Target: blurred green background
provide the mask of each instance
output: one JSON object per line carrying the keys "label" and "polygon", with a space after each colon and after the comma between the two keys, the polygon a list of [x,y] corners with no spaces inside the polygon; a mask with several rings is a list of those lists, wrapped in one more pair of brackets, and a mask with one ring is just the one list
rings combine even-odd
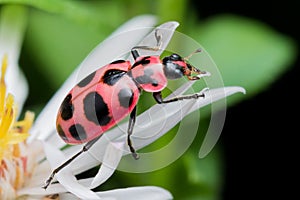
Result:
{"label": "blurred green background", "polygon": [[[246,95],[237,95],[229,98],[230,107],[221,140],[210,154],[203,159],[198,159],[198,152],[208,119],[209,115],[200,122],[201,128],[197,137],[191,147],[180,159],[163,169],[154,172],[142,174],[131,174],[117,171],[110,180],[97,189],[102,190],[131,186],[154,185],[163,187],[171,192],[176,199],[197,199],[210,200],[239,198],[238,191],[242,192],[255,198],[260,190],[264,191],[260,181],[268,174],[261,171],[267,170],[266,165],[254,160],[257,158],[266,158],[273,162],[271,155],[278,150],[279,144],[270,142],[281,138],[277,133],[280,129],[280,124],[291,123],[281,118],[288,113],[282,108],[284,102],[293,104],[293,98],[288,89],[296,82],[297,44],[298,35],[291,25],[296,18],[295,14],[297,6],[286,2],[282,4],[275,4],[270,7],[261,5],[260,1],[224,1],[169,0],[123,1],[119,0],[79,1],[46,0],[42,1],[26,0],[0,0],[0,4],[11,3],[18,3],[27,7],[27,26],[21,53],[20,64],[29,82],[30,92],[25,108],[39,112],[68,76],[97,44],[106,38],[110,33],[127,20],[137,15],[144,14],[153,14],[157,16],[160,23],[170,20],[177,20],[181,25],[177,30],[191,37],[202,45],[210,54],[218,66],[226,86],[235,85],[244,87],[247,91]],[[176,131],[176,128],[156,143],[151,147],[160,146],[168,142]],[[141,101],[145,104],[155,104],[147,95]],[[256,185],[247,184],[250,180],[257,181]],[[257,169],[256,177],[248,175]],[[282,131],[288,132],[285,125]],[[272,177],[270,173],[266,184]],[[152,162],[159,162],[160,158]],[[89,175],[95,173],[91,171]],[[268,124],[269,120],[273,122]]]}

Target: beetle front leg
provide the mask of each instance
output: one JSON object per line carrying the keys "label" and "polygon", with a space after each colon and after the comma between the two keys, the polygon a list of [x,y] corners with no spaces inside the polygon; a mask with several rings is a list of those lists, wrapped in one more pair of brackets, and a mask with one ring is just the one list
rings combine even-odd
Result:
{"label": "beetle front leg", "polygon": [[205,96],[204,91],[206,91],[209,89],[207,88],[206,88],[201,91],[201,92],[193,94],[188,95],[184,95],[176,97],[166,100],[165,101],[162,97],[161,91],[157,92],[155,92],[154,91],[153,96],[157,103],[161,104],[164,103],[168,103],[177,101],[181,100],[190,99],[197,99],[201,97],[204,98]]}
{"label": "beetle front leg", "polygon": [[127,133],[128,134],[127,137],[127,141],[128,145],[133,157],[137,160],[138,158],[139,160],[139,157],[137,153],[136,152],[136,151],[133,146],[132,143],[130,136],[132,135],[134,126],[135,125],[136,117],[136,105],[130,114],[130,116],[129,123]]}

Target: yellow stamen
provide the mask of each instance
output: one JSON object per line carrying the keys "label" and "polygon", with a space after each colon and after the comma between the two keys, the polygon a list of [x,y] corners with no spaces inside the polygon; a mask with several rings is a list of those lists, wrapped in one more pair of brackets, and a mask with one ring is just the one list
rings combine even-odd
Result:
{"label": "yellow stamen", "polygon": [[6,53],[3,57],[2,62],[1,69],[0,86],[0,117],[3,112],[4,106],[4,102],[6,94],[6,90],[5,79],[4,79],[6,71],[8,64],[8,57]]}
{"label": "yellow stamen", "polygon": [[6,99],[5,99],[3,107],[4,107],[3,113],[1,113],[0,124],[0,137],[1,139],[5,137],[7,135],[8,131],[11,127],[14,120],[15,116],[13,105],[14,105],[14,99],[12,95],[10,94],[8,94]]}
{"label": "yellow stamen", "polygon": [[12,153],[10,145],[17,144],[26,140],[29,135],[28,132],[33,122],[34,114],[30,112],[26,112],[24,120],[15,123],[16,114],[16,110],[14,102],[14,98],[12,94],[6,94],[6,90],[5,75],[8,64],[7,58],[8,59],[7,55],[4,55],[2,62],[1,70],[0,85],[0,161],[6,156],[12,155]]}
{"label": "yellow stamen", "polygon": [[16,194],[16,190],[24,185],[26,177],[30,176],[30,172],[27,165],[29,165],[27,151],[23,152],[27,147],[26,140],[29,135],[29,129],[31,128],[34,118],[34,114],[31,112],[26,112],[23,120],[16,122],[17,111],[13,95],[9,93],[7,95],[6,90],[5,75],[8,64],[8,56],[5,54],[2,60],[0,82],[0,199],[4,198],[9,199],[14,199]]}
{"label": "yellow stamen", "polygon": [[29,111],[28,110],[25,114],[24,120],[20,121],[14,123],[14,129],[19,131],[20,132],[24,133],[28,133],[28,132],[31,127],[34,120],[34,113]]}

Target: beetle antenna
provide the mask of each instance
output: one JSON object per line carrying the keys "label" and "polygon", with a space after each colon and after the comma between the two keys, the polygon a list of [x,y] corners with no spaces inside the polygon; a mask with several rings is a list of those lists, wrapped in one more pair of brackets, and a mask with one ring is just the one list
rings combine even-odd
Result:
{"label": "beetle antenna", "polygon": [[193,55],[202,51],[200,48],[198,49],[197,49],[189,55],[183,58],[185,61],[189,60]]}

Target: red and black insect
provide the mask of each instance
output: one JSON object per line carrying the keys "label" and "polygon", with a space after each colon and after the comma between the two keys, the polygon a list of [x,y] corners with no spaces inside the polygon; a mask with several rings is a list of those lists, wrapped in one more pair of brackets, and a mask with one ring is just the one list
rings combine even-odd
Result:
{"label": "red and black insect", "polygon": [[60,137],[68,144],[76,144],[87,143],[82,150],[53,171],[46,183],[45,190],[51,182],[57,172],[66,166],[79,155],[89,149],[105,132],[127,116],[130,115],[129,123],[127,132],[128,134],[127,140],[129,148],[134,158],[138,160],[138,156],[132,144],[130,137],[132,135],[136,117],[136,107],[142,90],[153,93],[153,97],[159,104],[164,103],[168,103],[180,100],[204,97],[203,93],[197,93],[189,95],[181,96],[166,100],[162,98],[161,92],[167,85],[167,79],[177,79],[185,76],[190,80],[196,80],[200,79],[200,75],[204,75],[207,73],[194,67],[187,62],[188,58],[195,53],[200,52],[198,49],[188,57],[184,58],[177,54],[173,54],[160,60],[159,56],[140,56],[137,49],[158,50],[161,44],[161,37],[156,30],[155,35],[157,42],[157,47],[137,46],[131,49],[131,53],[135,61],[132,66],[129,61],[119,60],[113,62],[95,71],[79,82],[67,95],[63,101],[58,112],[57,119],[57,131]]}

